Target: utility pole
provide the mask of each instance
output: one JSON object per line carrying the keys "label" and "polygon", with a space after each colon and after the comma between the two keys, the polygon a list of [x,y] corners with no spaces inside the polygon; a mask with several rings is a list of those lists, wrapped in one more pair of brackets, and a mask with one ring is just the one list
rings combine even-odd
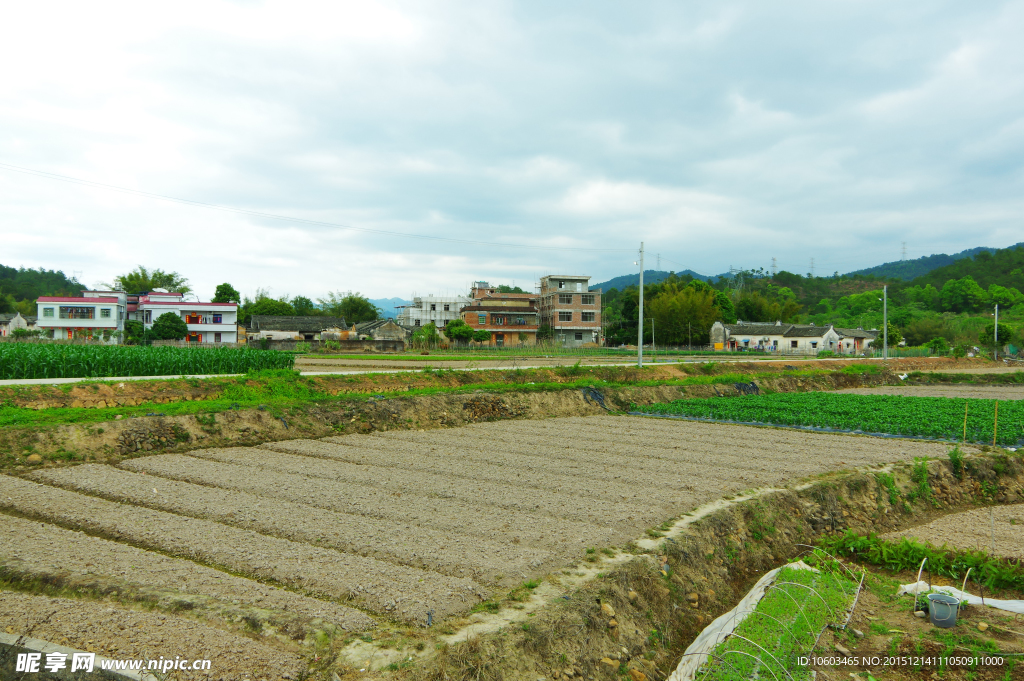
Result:
{"label": "utility pole", "polygon": [[692,323],[688,322],[688,350],[692,351],[692,335],[691,324]]}
{"label": "utility pole", "polygon": [[643,322],[644,318],[643,313],[644,281],[644,245],[641,241],[640,250],[640,257],[639,264],[640,268],[639,285],[638,336],[638,367],[642,369],[643,363]]}
{"label": "utility pole", "polygon": [[883,360],[888,360],[888,335],[887,312],[887,285],[883,285],[883,336],[884,340],[883,347]]}
{"label": "utility pole", "polygon": [[998,302],[995,305],[995,314],[994,337],[994,361],[998,361]]}

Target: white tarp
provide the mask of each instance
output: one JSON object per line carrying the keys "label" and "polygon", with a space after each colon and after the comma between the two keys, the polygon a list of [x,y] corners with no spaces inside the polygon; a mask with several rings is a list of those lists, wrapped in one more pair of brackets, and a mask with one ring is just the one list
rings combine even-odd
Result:
{"label": "white tarp", "polygon": [[[783,568],[776,568],[765,574],[733,609],[717,618],[702,631],[686,650],[678,666],[669,677],[667,681],[691,681],[699,668],[708,660],[708,656],[721,641],[728,637],[749,614],[763,597],[779,572]],[[818,571],[801,560],[783,567]]]}
{"label": "white tarp", "polygon": [[[946,594],[967,602],[973,605],[983,605],[982,598],[951,586],[931,586],[930,591]],[[1024,600],[1007,600],[984,598],[984,605],[1009,612],[1024,614]],[[913,595],[927,593],[929,589],[928,583],[923,581],[899,586],[897,595],[909,594]]]}

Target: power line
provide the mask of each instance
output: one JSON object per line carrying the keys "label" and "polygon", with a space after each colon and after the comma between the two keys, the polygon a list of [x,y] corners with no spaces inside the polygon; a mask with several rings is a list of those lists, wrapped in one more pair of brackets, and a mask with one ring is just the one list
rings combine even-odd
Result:
{"label": "power line", "polygon": [[437,241],[469,245],[549,251],[630,252],[634,250],[630,248],[616,248],[612,249],[548,246],[543,246],[470,240],[428,235],[421,235],[362,227],[331,222],[314,220],[209,203],[127,188],[33,169],[0,162],[0,168],[55,180],[130,194],[155,199],[256,217],[288,221],[317,226],[349,230],[372,234]]}

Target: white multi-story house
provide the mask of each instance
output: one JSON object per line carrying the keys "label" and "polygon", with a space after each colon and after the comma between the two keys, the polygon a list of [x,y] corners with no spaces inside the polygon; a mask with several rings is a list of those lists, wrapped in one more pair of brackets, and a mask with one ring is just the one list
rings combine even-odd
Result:
{"label": "white multi-story house", "polygon": [[123,291],[83,291],[81,297],[41,297],[37,299],[37,316],[36,327],[45,332],[51,332],[54,339],[73,339],[76,334],[102,340],[111,343],[118,343],[123,332],[127,306],[127,294]]}
{"label": "white multi-story house", "polygon": [[237,343],[237,303],[227,303],[196,302],[184,300],[184,295],[180,293],[155,291],[145,294],[139,294],[136,308],[133,312],[134,319],[143,323],[146,328],[151,328],[157,319],[163,314],[171,312],[179,316],[185,321],[188,331],[185,340],[196,343]]}
{"label": "white multi-story house", "polygon": [[432,322],[439,328],[443,328],[448,322],[460,318],[460,309],[474,301],[470,297],[464,296],[431,296],[414,297],[412,305],[402,307],[396,321],[403,326],[410,327],[420,327]]}

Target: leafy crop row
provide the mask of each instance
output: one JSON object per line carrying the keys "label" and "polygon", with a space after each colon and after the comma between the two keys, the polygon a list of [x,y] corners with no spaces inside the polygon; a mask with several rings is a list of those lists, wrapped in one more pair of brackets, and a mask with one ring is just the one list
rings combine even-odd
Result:
{"label": "leafy crop row", "polygon": [[292,369],[295,356],[286,353],[245,348],[209,348],[122,346],[97,346],[50,344],[2,343],[0,347],[0,379],[75,378],[244,373],[269,369]]}
{"label": "leafy crop row", "polygon": [[[820,392],[807,392],[681,400],[635,408],[647,413],[678,415],[705,419],[777,425],[808,426],[840,430],[942,439],[957,441],[964,439],[965,406],[967,414],[966,440],[991,444],[996,423],[995,414],[996,405],[994,400],[880,395],[861,395]],[[999,402],[996,444],[1015,445],[1024,440],[1024,400]]]}

